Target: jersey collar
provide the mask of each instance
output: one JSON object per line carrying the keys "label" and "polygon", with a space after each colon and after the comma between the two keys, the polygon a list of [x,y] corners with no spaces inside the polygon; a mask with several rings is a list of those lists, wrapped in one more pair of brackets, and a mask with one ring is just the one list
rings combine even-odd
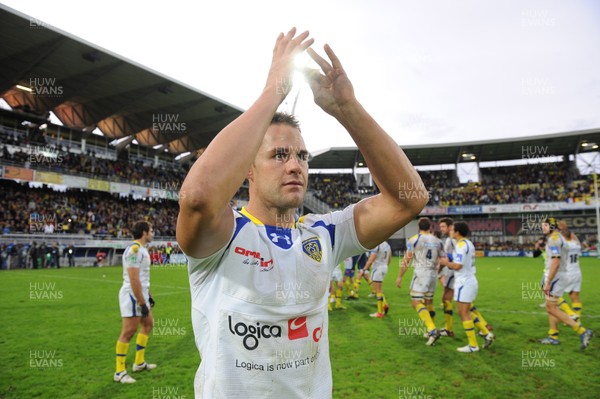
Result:
{"label": "jersey collar", "polygon": [[[246,207],[242,207],[242,208],[239,212],[246,217],[252,221],[255,225],[260,226],[265,226],[265,224],[247,211]],[[294,223],[292,227],[292,228],[296,228],[297,217],[295,215],[294,219]]]}

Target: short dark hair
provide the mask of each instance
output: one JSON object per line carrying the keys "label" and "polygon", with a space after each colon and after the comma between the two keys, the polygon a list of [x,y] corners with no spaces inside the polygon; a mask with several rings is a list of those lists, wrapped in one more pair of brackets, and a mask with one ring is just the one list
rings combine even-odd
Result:
{"label": "short dark hair", "polygon": [[294,115],[282,112],[276,112],[273,116],[271,121],[271,125],[276,124],[285,124],[295,128],[301,131],[299,122]]}
{"label": "short dark hair", "polygon": [[455,223],[454,224],[454,231],[459,233],[460,235],[464,237],[468,236],[469,232],[469,228],[466,222],[457,222]]}
{"label": "short dark hair", "polygon": [[446,217],[445,217],[441,219],[440,218],[439,223],[444,223],[448,226],[450,226],[454,224],[453,219]]}
{"label": "short dark hair", "polygon": [[423,217],[418,220],[418,226],[420,230],[424,231],[428,231],[431,227],[431,221],[430,219],[426,217]]}
{"label": "short dark hair", "polygon": [[142,238],[144,232],[149,232],[151,228],[151,224],[145,221],[137,221],[133,227],[132,231],[133,237],[134,239],[138,239]]}

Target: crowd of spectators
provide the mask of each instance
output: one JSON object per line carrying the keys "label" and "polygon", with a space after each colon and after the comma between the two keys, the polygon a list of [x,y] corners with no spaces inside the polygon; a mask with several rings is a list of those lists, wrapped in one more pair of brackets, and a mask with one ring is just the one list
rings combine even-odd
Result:
{"label": "crowd of spectators", "polygon": [[593,191],[591,182],[588,178],[580,176],[578,170],[572,163],[565,162],[561,163],[550,163],[488,168],[481,168],[481,183],[470,183],[449,189],[438,190],[435,186],[431,189],[438,195],[439,201],[433,205],[449,206],[456,205],[480,205],[526,203],[547,202],[576,202],[589,200]]}
{"label": "crowd of spectators", "polygon": [[55,191],[47,187],[33,188],[24,183],[19,183],[9,180],[0,180],[0,188],[3,194],[0,198],[0,225],[3,234],[14,233],[61,233],[92,234],[98,237],[130,237],[129,227],[139,220],[146,220],[152,222],[156,236],[175,236],[176,221],[179,208],[176,201],[153,197],[152,201],[142,199],[138,200],[106,192],[69,189],[65,192]]}
{"label": "crowd of spectators", "polygon": [[[480,168],[481,182],[461,184],[454,170],[418,171],[429,194],[428,206],[484,205],[558,201],[573,202],[589,200],[592,192],[591,179],[579,176],[579,172],[572,162],[567,161],[560,163],[544,163],[514,166]],[[25,142],[21,143],[9,136],[3,138],[4,144],[0,146],[0,162],[19,166],[52,171],[62,173],[136,184],[163,189],[177,190],[185,178],[190,165],[175,162],[169,166],[162,164],[155,167],[147,161],[110,159],[102,158],[92,151],[82,154],[76,153],[63,146],[59,148],[44,144],[44,136],[34,129],[25,136]],[[359,187],[353,174],[310,174],[309,189],[313,190],[317,198],[324,202],[332,209],[340,209],[378,191],[376,186]],[[242,188],[235,198],[247,200],[247,188]],[[43,151],[56,156],[40,156]]]}
{"label": "crowd of spectators", "polygon": [[139,160],[125,160],[101,158],[93,151],[88,151],[84,154],[77,153],[69,151],[65,146],[58,147],[50,145],[30,145],[26,147],[12,147],[14,151],[9,151],[8,146],[4,145],[0,151],[0,160],[8,164],[28,168],[50,171],[59,173],[140,185],[160,187],[160,188],[171,187],[175,190],[179,188],[187,173],[187,168],[177,163],[173,163],[169,168],[161,164],[156,167]]}
{"label": "crowd of spectators", "polygon": [[[482,182],[461,184],[454,170],[426,171],[418,171],[429,194],[428,206],[484,205],[547,202],[568,202],[589,201],[593,193],[593,185],[590,176],[580,176],[576,168],[570,163],[556,163],[552,164],[537,164],[496,168],[481,168]],[[375,185],[369,190],[357,186],[353,174],[312,174],[309,180],[309,189],[314,190],[317,197],[334,209],[342,208],[365,196],[378,193]]]}
{"label": "crowd of spectators", "polygon": [[361,193],[357,190],[356,181],[352,174],[311,174],[309,177],[309,189],[314,190],[315,196],[319,199],[327,204],[334,209],[341,209],[361,199]]}
{"label": "crowd of spectators", "polygon": [[589,182],[584,181],[578,182],[579,174],[572,164],[568,163],[553,163],[487,168],[480,168],[481,182],[463,184],[459,184],[457,179],[449,179],[451,185],[442,187],[434,183],[426,186],[432,194],[429,205],[440,206],[471,205],[482,205],[543,202],[556,201],[572,201],[584,200],[589,197],[590,189]]}

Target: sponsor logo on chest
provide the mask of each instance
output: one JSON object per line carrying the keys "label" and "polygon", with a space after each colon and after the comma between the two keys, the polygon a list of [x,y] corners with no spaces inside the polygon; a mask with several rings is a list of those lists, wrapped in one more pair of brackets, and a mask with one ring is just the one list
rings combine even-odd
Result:
{"label": "sponsor logo on chest", "polygon": [[[233,335],[241,337],[244,348],[250,351],[256,350],[262,340],[282,337],[282,326],[276,324],[272,325],[258,322],[248,324],[242,321],[236,322],[231,315],[228,315],[228,322],[229,332]],[[310,331],[307,322],[307,316],[301,316],[287,320],[287,338],[289,341],[304,339],[311,339],[315,342],[319,342],[322,335],[322,325],[315,328]]]}

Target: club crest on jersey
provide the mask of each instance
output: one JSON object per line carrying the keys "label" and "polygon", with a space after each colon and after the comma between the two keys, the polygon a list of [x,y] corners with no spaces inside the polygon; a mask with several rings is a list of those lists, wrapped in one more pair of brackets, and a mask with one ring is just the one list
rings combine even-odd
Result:
{"label": "club crest on jersey", "polygon": [[322,249],[320,241],[317,237],[314,237],[304,240],[302,244],[304,253],[308,255],[309,257],[317,262],[321,262],[322,258]]}

